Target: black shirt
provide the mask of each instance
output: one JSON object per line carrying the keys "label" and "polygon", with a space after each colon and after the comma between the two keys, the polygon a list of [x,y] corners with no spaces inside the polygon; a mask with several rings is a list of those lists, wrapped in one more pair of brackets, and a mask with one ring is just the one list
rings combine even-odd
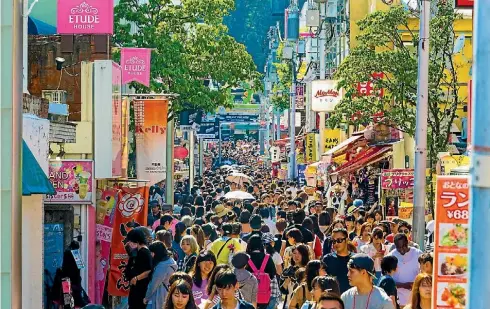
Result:
{"label": "black shirt", "polygon": [[247,243],[248,243],[249,240],[251,236],[255,235],[259,235],[262,239],[262,232],[260,231],[253,231],[247,234],[240,238]]}
{"label": "black shirt", "polygon": [[385,291],[388,296],[395,296],[395,299],[399,299],[397,297],[397,291],[396,284],[394,280],[391,276],[387,275],[381,277],[379,282],[378,285],[381,288]]}
{"label": "black shirt", "polygon": [[[265,253],[261,252],[255,251],[250,253],[250,259],[258,270],[259,270],[262,265],[263,262],[265,257]],[[276,275],[276,268],[271,256],[269,256],[269,259],[266,265],[264,272],[270,275],[271,281]],[[246,265],[246,270],[253,274],[253,271],[249,264]]]}
{"label": "black shirt", "polygon": [[327,265],[327,273],[332,276],[336,277],[339,283],[340,289],[341,294],[351,288],[347,277],[348,269],[347,265],[352,255],[350,252],[348,256],[338,256],[335,252],[327,255],[323,258],[323,262]]}
{"label": "black shirt", "polygon": [[[152,269],[152,258],[150,250],[147,248],[142,248],[138,250],[138,251],[136,256],[133,261],[129,263],[128,268],[126,273],[129,280],[143,273],[144,272]],[[146,308],[143,302],[150,279],[148,278],[142,279],[137,281],[136,285],[131,285],[129,294],[128,303],[130,309],[135,308]]]}

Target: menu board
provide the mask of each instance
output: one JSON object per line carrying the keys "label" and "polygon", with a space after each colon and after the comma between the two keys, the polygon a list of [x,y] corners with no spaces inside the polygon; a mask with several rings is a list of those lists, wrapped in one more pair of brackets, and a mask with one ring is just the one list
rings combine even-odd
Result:
{"label": "menu board", "polygon": [[468,177],[464,176],[439,176],[437,179],[436,202],[435,238],[433,294],[433,304],[432,308],[436,309],[457,308],[464,308],[467,300],[468,286],[467,282],[468,276],[468,240],[469,232],[468,228],[469,214],[469,188]]}

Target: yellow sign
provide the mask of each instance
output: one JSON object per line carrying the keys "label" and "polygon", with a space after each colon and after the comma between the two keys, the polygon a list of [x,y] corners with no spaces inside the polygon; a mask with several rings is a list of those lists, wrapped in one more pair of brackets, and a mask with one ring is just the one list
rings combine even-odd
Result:
{"label": "yellow sign", "polygon": [[317,146],[316,142],[315,133],[308,133],[306,137],[306,159],[307,163],[310,163],[316,161],[317,155]]}
{"label": "yellow sign", "polygon": [[401,219],[408,220],[412,218],[413,208],[413,203],[401,202],[399,209],[399,218]]}
{"label": "yellow sign", "polygon": [[340,129],[325,129],[324,132],[324,138],[325,152],[326,152],[331,149],[338,145],[340,142],[341,133]]}
{"label": "yellow sign", "polygon": [[442,175],[450,175],[451,170],[461,166],[466,166],[470,165],[470,159],[468,156],[460,155],[448,155],[440,158],[438,166],[440,166],[440,169],[439,174]]}

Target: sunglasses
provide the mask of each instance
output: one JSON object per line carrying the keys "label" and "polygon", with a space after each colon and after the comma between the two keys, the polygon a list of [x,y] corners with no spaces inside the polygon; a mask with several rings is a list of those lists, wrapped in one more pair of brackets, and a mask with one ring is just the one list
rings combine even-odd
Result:
{"label": "sunglasses", "polygon": [[403,229],[399,230],[399,233],[402,233],[407,234],[411,232],[407,229]]}
{"label": "sunglasses", "polygon": [[340,238],[336,239],[332,239],[332,243],[334,244],[338,244],[342,243],[347,239],[345,238]]}

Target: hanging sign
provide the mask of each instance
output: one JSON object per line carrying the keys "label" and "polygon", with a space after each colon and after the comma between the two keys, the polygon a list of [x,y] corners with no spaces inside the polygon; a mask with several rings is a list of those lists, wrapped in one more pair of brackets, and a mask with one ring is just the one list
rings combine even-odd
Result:
{"label": "hanging sign", "polygon": [[114,2],[111,0],[57,0],[57,30],[58,34],[113,34],[114,14]]}
{"label": "hanging sign", "polygon": [[122,187],[118,194],[118,202],[115,208],[115,214],[111,246],[110,265],[108,285],[108,294],[114,296],[128,296],[130,287],[129,279],[123,274],[128,261],[128,255],[125,248],[126,238],[129,231],[138,226],[146,226],[148,210],[148,204],[149,186],[136,188],[130,188]]}
{"label": "hanging sign", "polygon": [[272,163],[279,162],[280,162],[280,148],[276,146],[271,146],[269,150],[271,161]]}
{"label": "hanging sign", "polygon": [[414,169],[391,169],[389,170],[382,170],[381,177],[381,185],[382,189],[386,189],[390,190],[395,189],[412,189],[414,186]]}
{"label": "hanging sign", "polygon": [[475,0],[456,0],[456,7],[474,7]]}
{"label": "hanging sign", "polygon": [[324,142],[325,152],[326,152],[338,145],[340,143],[340,139],[341,133],[340,129],[325,129],[324,132]]}
{"label": "hanging sign", "polygon": [[334,80],[313,80],[312,83],[312,110],[318,112],[329,112],[334,111],[336,105],[340,103],[342,98],[342,91],[337,89],[338,82]]}
{"label": "hanging sign", "polygon": [[56,195],[46,195],[44,201],[46,203],[54,203],[58,204],[63,203],[68,204],[88,204],[92,203],[93,175],[93,162],[90,160],[50,160],[49,165],[49,178],[56,191]]}
{"label": "hanging sign", "polygon": [[469,217],[469,186],[468,177],[462,176],[437,176],[436,201],[435,235],[434,258],[434,267],[433,296],[434,294],[432,308],[438,309],[447,308],[465,308],[467,303],[468,287],[468,245],[469,229],[468,225]]}
{"label": "hanging sign", "polygon": [[135,81],[149,87],[150,83],[151,52],[151,49],[145,48],[122,48],[121,51],[122,82],[124,84]]}
{"label": "hanging sign", "polygon": [[85,268],[85,265],[81,256],[80,252],[81,251],[77,249],[75,250],[71,250],[72,255],[74,259],[78,269],[82,269]]}
{"label": "hanging sign", "polygon": [[135,124],[136,148],[137,153],[136,160],[137,177],[144,180],[148,180],[151,185],[155,184],[165,179],[166,173],[166,138],[167,122],[168,100],[134,100]]}
{"label": "hanging sign", "polygon": [[296,85],[296,98],[295,96],[296,102],[296,110],[304,110],[305,106],[305,96],[304,98],[305,92],[305,87],[307,87],[303,84],[300,84]]}
{"label": "hanging sign", "polygon": [[317,155],[317,146],[315,133],[308,133],[306,137],[306,147],[305,145],[306,151],[306,159],[307,163],[310,163],[316,161]]}

